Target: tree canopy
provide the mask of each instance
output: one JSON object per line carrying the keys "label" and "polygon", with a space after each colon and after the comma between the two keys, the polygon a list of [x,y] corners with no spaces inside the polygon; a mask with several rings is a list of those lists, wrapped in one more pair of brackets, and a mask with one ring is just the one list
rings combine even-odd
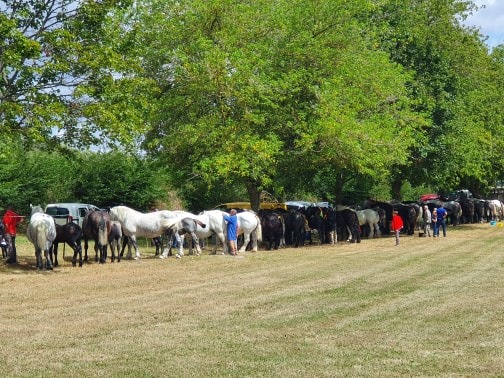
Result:
{"label": "tree canopy", "polygon": [[[463,27],[462,19],[477,8],[472,2],[455,0],[317,1],[284,0],[266,1],[195,0],[93,1],[2,1],[0,20],[0,136],[16,145],[32,148],[44,145],[53,150],[97,146],[143,154],[156,164],[166,181],[160,187],[176,187],[195,209],[208,201],[217,202],[237,196],[247,196],[255,209],[264,190],[286,199],[307,194],[337,202],[343,200],[345,190],[374,192],[389,184],[393,198],[398,198],[404,182],[421,188],[431,184],[435,190],[449,190],[463,185],[482,195],[504,175],[502,149],[504,56],[502,46],[489,51],[477,29]],[[121,202],[121,196],[144,202],[132,192],[137,189],[122,189],[117,180],[111,202]],[[95,193],[81,193],[83,198],[99,195]]]}

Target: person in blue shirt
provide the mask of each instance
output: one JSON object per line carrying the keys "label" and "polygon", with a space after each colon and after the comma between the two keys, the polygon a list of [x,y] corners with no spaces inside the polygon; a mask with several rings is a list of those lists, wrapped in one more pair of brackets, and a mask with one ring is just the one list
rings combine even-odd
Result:
{"label": "person in blue shirt", "polygon": [[235,209],[231,209],[229,215],[224,215],[224,219],[227,224],[227,238],[231,255],[236,256],[237,254],[237,239],[238,219],[236,213],[237,213]]}
{"label": "person in blue shirt", "polygon": [[437,209],[437,235],[435,236],[439,237],[439,233],[440,227],[443,231],[443,236],[446,237],[446,226],[447,210],[442,206],[438,208]]}

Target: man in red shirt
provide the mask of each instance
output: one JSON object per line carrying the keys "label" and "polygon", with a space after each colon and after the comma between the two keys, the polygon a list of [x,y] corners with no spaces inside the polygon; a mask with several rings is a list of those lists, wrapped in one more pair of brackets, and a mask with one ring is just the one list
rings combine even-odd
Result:
{"label": "man in red shirt", "polygon": [[12,208],[9,204],[3,218],[3,223],[5,227],[5,239],[7,243],[7,256],[6,263],[13,264],[17,262],[15,240],[17,232],[17,226],[24,218],[15,213]]}
{"label": "man in red shirt", "polygon": [[403,223],[402,219],[399,215],[397,210],[394,209],[393,212],[392,222],[391,227],[393,232],[395,233],[396,245],[397,247],[399,244],[399,238],[400,232],[403,227]]}

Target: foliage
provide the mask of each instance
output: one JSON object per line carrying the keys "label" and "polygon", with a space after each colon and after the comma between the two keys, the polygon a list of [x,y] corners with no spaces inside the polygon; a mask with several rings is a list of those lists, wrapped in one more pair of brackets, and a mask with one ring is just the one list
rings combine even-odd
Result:
{"label": "foliage", "polygon": [[418,1],[413,0],[404,2],[384,1],[374,20],[381,39],[381,48],[389,52],[393,60],[412,72],[411,89],[415,100],[414,111],[424,113],[430,121],[411,149],[409,162],[396,166],[394,178],[397,191],[405,178],[415,185],[434,184],[439,191],[457,187],[462,183],[472,183],[484,188],[500,169],[502,158],[491,152],[500,149],[501,131],[494,124],[502,124],[502,117],[494,113],[495,105],[502,103],[502,93],[498,93],[497,86],[503,70],[493,64],[477,30],[462,27],[460,20],[475,9],[474,3],[442,0],[428,1]]}
{"label": "foliage", "polygon": [[155,205],[156,201],[167,200],[169,187],[165,184],[167,180],[159,170],[153,170],[148,160],[135,156],[130,156],[117,152],[109,153],[87,153],[80,155],[78,163],[82,170],[75,183],[74,192],[83,202],[92,203],[100,207],[123,205],[129,206],[144,211],[149,209]]}
{"label": "foliage", "polygon": [[44,205],[50,202],[61,200],[75,201],[71,194],[78,170],[75,162],[60,154],[47,152],[42,150],[35,150],[24,153],[21,144],[11,146],[6,157],[0,159],[0,164],[3,168],[0,172],[0,180],[2,184],[0,191],[0,205],[12,204],[20,212],[29,213],[30,203]]}
{"label": "foliage", "polygon": [[[125,143],[130,140],[132,128],[125,128],[126,121],[122,120],[121,127],[110,117],[103,121],[89,92],[85,90],[92,83],[95,89],[93,95],[100,96],[96,89],[111,80],[119,61],[125,64],[130,61],[111,48],[107,42],[104,24],[113,11],[129,5],[132,1],[116,0],[98,2],[82,0],[35,0],[25,1],[7,0],[3,2],[0,17],[0,135],[15,134],[28,146],[44,143],[54,148],[95,144],[120,139]],[[123,107],[130,124],[139,122]],[[105,139],[101,138],[105,130],[109,136]]]}
{"label": "foliage", "polygon": [[177,199],[172,197],[166,174],[159,169],[153,169],[152,162],[146,159],[117,152],[105,153],[75,153],[70,157],[57,152],[50,152],[36,150],[23,154],[20,144],[17,150],[11,146],[9,154],[0,160],[1,167],[0,174],[0,205],[12,204],[18,211],[29,212],[29,203],[44,205],[55,202],[80,202],[89,203],[102,207],[124,204],[145,211],[161,203],[169,209]]}
{"label": "foliage", "polygon": [[[0,199],[25,204],[29,195],[44,199],[74,197],[106,205],[127,202],[140,208],[170,201],[167,193],[175,188],[190,209],[201,209],[232,200],[248,198],[256,209],[263,189],[280,198],[311,197],[340,202],[359,202],[367,196],[400,198],[429,186],[434,191],[449,191],[463,185],[476,193],[486,193],[495,182],[504,179],[503,132],[504,49],[501,45],[489,53],[478,30],[461,26],[464,16],[477,9],[473,2],[453,0],[315,1],[148,0],[142,1],[3,0],[0,21],[0,136],[9,147],[0,149],[0,159],[7,164],[1,173]],[[29,168],[45,175],[44,167],[54,167],[56,178],[40,183],[35,177],[19,178],[17,173]],[[74,148],[91,147],[120,153],[77,154]],[[124,169],[127,178],[121,180],[114,167]],[[71,179],[59,181],[65,168]],[[83,170],[86,180],[76,175]],[[136,155],[125,158],[125,152]]]}
{"label": "foliage", "polygon": [[180,183],[189,178],[204,181],[211,190],[217,182],[241,184],[246,188],[253,204],[258,202],[260,190],[273,188],[282,193],[277,183],[282,165],[291,167],[301,159],[318,168],[326,166],[337,171],[344,170],[379,176],[393,164],[407,161],[407,147],[414,142],[413,131],[423,120],[409,111],[408,94],[405,88],[408,77],[399,66],[389,62],[386,55],[372,48],[369,41],[360,37],[358,17],[371,10],[366,2],[334,1],[320,6],[319,2],[294,4],[290,1],[239,3],[217,0],[213,1],[144,2],[135,15],[135,21],[146,27],[141,31],[133,24],[129,26],[137,35],[142,31],[144,75],[157,82],[160,94],[152,131],[147,135],[145,147],[179,174]]}

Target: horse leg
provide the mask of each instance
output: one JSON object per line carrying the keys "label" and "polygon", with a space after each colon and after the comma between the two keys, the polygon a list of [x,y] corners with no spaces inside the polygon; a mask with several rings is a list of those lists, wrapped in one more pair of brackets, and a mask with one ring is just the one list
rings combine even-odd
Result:
{"label": "horse leg", "polygon": [[130,237],[131,243],[132,243],[135,250],[135,255],[134,259],[136,259],[136,260],[141,258],[137,243],[136,237],[135,235],[131,235]]}
{"label": "horse leg", "polygon": [[177,232],[174,233],[172,229],[171,228],[167,230],[166,229],[165,235],[167,242],[167,246],[164,250],[162,244],[160,248],[161,254],[160,252],[159,258],[164,259],[172,255],[172,248],[174,244],[173,241],[174,237],[177,241],[181,240]]}
{"label": "horse leg", "polygon": [[107,255],[107,251],[108,247],[107,244],[101,246],[101,250],[100,263],[104,264],[105,262],[106,264]]}
{"label": "horse leg", "polygon": [[95,249],[95,262],[98,262],[98,253],[99,249],[98,242],[99,241],[95,240],[94,251]]}
{"label": "horse leg", "polygon": [[177,240],[179,243],[179,250],[176,255],[177,258],[182,258],[184,255],[184,235],[181,235],[177,232],[175,232],[175,236]]}
{"label": "horse leg", "polygon": [[[49,249],[45,249],[44,251],[44,255],[46,262],[46,269],[49,270],[53,270],[53,266],[50,255],[50,251]],[[41,264],[42,262],[42,256],[41,258]]]}
{"label": "horse leg", "polygon": [[239,251],[240,252],[245,252],[248,245],[250,241],[250,234],[245,232],[243,233],[244,241],[244,242]]}
{"label": "horse leg", "polygon": [[375,230],[375,235],[379,237],[380,235],[381,237],[381,231],[379,227],[378,223],[376,223],[374,224]]}
{"label": "horse leg", "polygon": [[201,249],[198,236],[197,236],[195,232],[191,232],[192,240],[194,244],[196,250],[196,254],[198,257],[201,253]]}
{"label": "horse leg", "polygon": [[76,265],[77,259],[77,255],[79,255],[79,267],[82,267],[83,262],[82,259],[82,247],[76,242],[71,243],[73,244],[69,244],[72,249],[73,249],[74,253],[72,259],[72,266],[75,267]]}
{"label": "horse leg", "polygon": [[[252,250],[253,252],[257,252],[258,250],[258,244],[257,231],[257,227],[251,234]],[[280,239],[278,242],[278,245],[280,245]],[[279,247],[275,248],[278,249],[278,248]]]}
{"label": "horse leg", "polygon": [[329,233],[331,234],[332,244],[337,244],[338,239],[337,232],[336,230],[333,230]]}
{"label": "horse leg", "polygon": [[119,251],[119,247],[117,239],[115,239],[110,243],[111,255],[111,260],[112,264],[114,262],[116,257],[115,252],[116,254],[116,248],[118,252]]}
{"label": "horse leg", "polygon": [[84,244],[85,254],[84,261],[88,262],[88,239],[86,238],[84,238]]}
{"label": "horse leg", "polygon": [[162,245],[161,241],[161,237],[153,237],[152,240],[155,246],[155,256],[158,256],[161,252],[161,247]]}
{"label": "horse leg", "polygon": [[228,252],[228,246],[223,232],[221,233],[216,234],[216,243],[214,244],[213,253],[214,254],[216,254],[217,246],[219,240],[223,247],[223,254],[227,254]]}
{"label": "horse leg", "polygon": [[369,237],[367,238],[372,239],[374,238],[374,227],[372,223],[370,221],[368,224],[370,230],[369,233]]}
{"label": "horse leg", "polygon": [[128,238],[125,236],[123,236],[122,241],[122,247],[120,251],[118,249],[118,262],[120,262],[120,261],[123,256],[123,254],[127,244],[128,244]]}
{"label": "horse leg", "polygon": [[[58,250],[58,244],[53,244],[53,245],[49,250],[49,259],[52,261],[54,261],[54,264],[53,264],[55,267],[59,265],[58,258],[58,254],[57,256]],[[54,251],[54,260],[52,260],[52,254]]]}

